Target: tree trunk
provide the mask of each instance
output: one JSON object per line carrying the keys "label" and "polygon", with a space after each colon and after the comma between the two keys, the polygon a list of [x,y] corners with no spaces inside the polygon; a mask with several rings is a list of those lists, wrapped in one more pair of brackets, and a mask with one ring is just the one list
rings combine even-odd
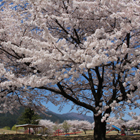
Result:
{"label": "tree trunk", "polygon": [[86,135],[86,130],[84,130],[84,131]]}
{"label": "tree trunk", "polygon": [[101,115],[97,116],[94,116],[95,125],[94,130],[94,140],[106,140],[106,136],[105,138],[106,134],[106,122],[101,122],[101,117],[102,119]]}

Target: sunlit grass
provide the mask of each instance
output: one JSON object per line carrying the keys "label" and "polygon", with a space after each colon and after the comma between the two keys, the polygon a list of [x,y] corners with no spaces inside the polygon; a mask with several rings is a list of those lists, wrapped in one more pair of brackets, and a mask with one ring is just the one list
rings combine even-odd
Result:
{"label": "sunlit grass", "polygon": [[[110,131],[110,132],[105,135],[115,135],[120,134],[116,131]],[[107,132],[108,132],[108,131],[107,130]]]}
{"label": "sunlit grass", "polygon": [[[9,130],[1,129],[0,130],[0,134],[16,134],[16,131]],[[23,134],[23,132],[21,132],[17,131],[18,134]]]}
{"label": "sunlit grass", "polygon": [[[23,132],[18,132],[18,134],[16,134],[16,131],[8,130],[0,129],[0,140],[17,140],[21,139],[26,140],[93,140],[93,132],[95,131],[91,130],[86,131],[86,135],[84,131],[81,131],[81,133],[79,133],[75,135],[75,134],[67,136],[64,135],[60,136],[50,136],[48,137],[35,135],[21,134],[23,135],[19,134]],[[133,133],[136,135],[132,136],[121,136],[119,132],[119,136],[117,131],[110,131],[107,135],[107,140],[139,140],[140,138],[140,133]]]}
{"label": "sunlit grass", "polygon": [[[86,130],[86,135],[84,131],[81,131],[81,133],[69,135],[71,137],[85,136],[92,135],[94,134],[94,131],[92,130],[88,130],[87,132]],[[116,131],[111,131],[106,135],[119,135],[121,134]],[[62,137],[66,135],[61,135]],[[107,130],[106,132],[108,132]]]}

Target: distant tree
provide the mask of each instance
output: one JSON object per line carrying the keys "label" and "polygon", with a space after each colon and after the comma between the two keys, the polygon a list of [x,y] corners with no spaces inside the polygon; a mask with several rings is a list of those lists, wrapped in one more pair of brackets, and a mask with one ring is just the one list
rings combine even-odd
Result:
{"label": "distant tree", "polygon": [[79,122],[78,120],[67,120],[67,123],[71,125],[71,126],[70,130],[76,134],[76,131],[79,131],[80,127]]}
{"label": "distant tree", "polygon": [[23,113],[18,119],[18,124],[38,124],[39,122],[38,118],[39,120],[40,118],[40,116],[34,112],[35,111],[30,108],[26,108]]}
{"label": "distant tree", "polygon": [[10,127],[8,126],[6,126],[2,129],[9,130],[10,130]]}
{"label": "distant tree", "polygon": [[14,131],[19,130],[25,130],[23,129],[25,128],[21,127],[16,128],[16,124],[10,129]]}
{"label": "distant tree", "polygon": [[11,130],[16,131],[16,126],[15,128],[16,124],[15,124],[11,129]]}
{"label": "distant tree", "polygon": [[62,128],[66,134],[68,132],[71,126],[67,121],[64,121],[62,125]]}
{"label": "distant tree", "polygon": [[55,123],[53,127],[53,129],[55,132],[59,131],[60,127],[61,129],[61,126],[58,121],[56,122]]}
{"label": "distant tree", "polygon": [[79,121],[80,128],[85,132],[85,135],[87,130],[91,130],[92,128],[92,124],[90,122],[86,121]]}
{"label": "distant tree", "polygon": [[52,134],[53,130],[55,124],[49,120],[41,120],[40,119],[39,124],[45,126],[45,128],[47,128],[45,132],[45,133],[50,134]]}
{"label": "distant tree", "polygon": [[[93,126],[94,125],[89,122],[84,120],[85,121],[73,120],[67,120],[66,122],[69,127],[69,129],[75,133],[77,132],[75,131],[79,131],[81,128],[85,133],[85,135],[87,130],[91,130]],[[63,123],[65,127],[66,124]]]}
{"label": "distant tree", "polygon": [[133,118],[133,119],[126,122],[126,127],[131,129],[132,130],[131,128],[134,128],[139,129],[140,125],[140,116],[137,116],[137,118]]}

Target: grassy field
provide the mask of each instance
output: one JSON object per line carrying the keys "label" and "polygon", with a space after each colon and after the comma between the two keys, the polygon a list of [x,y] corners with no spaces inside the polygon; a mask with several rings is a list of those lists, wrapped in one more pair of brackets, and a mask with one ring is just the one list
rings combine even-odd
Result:
{"label": "grassy field", "polygon": [[[94,132],[93,132],[93,130],[89,131],[86,132],[86,134],[83,131],[82,133],[79,133],[77,135],[70,135],[70,136],[85,136],[85,135],[93,135]],[[118,133],[117,131],[111,131],[107,135],[117,135]],[[121,134],[119,133],[119,134]]]}
{"label": "grassy field", "polygon": [[[16,131],[9,130],[1,129],[0,130],[0,134],[16,134]],[[23,132],[18,132],[19,134],[23,134]]]}
{"label": "grassy field", "polygon": [[[18,132],[18,134],[17,133],[16,135],[16,131],[15,131],[0,129],[0,140],[94,140],[93,137],[93,131],[87,131],[86,135],[84,132],[83,132],[76,135],[64,136],[52,136],[48,137],[44,136],[33,135],[23,134],[19,134],[20,133],[22,132]],[[120,132],[119,135],[117,131],[112,131],[106,135],[107,139],[108,140],[140,140],[140,134],[138,133],[137,133],[133,136],[120,136]]]}

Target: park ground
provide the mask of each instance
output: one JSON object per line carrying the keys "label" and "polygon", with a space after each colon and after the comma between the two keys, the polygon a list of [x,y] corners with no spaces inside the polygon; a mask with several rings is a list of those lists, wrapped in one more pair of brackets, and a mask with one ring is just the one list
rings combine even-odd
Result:
{"label": "park ground", "polygon": [[[16,131],[6,130],[0,129],[0,140],[94,140],[93,137],[93,131],[87,131],[87,134],[84,134],[84,132],[80,133],[76,135],[64,136],[52,136],[46,137],[48,136],[33,135],[23,134],[19,132],[16,135]],[[136,135],[132,136],[121,136],[116,132],[118,131],[112,131],[106,135],[107,139],[108,140],[140,140],[140,133],[133,133]]]}

